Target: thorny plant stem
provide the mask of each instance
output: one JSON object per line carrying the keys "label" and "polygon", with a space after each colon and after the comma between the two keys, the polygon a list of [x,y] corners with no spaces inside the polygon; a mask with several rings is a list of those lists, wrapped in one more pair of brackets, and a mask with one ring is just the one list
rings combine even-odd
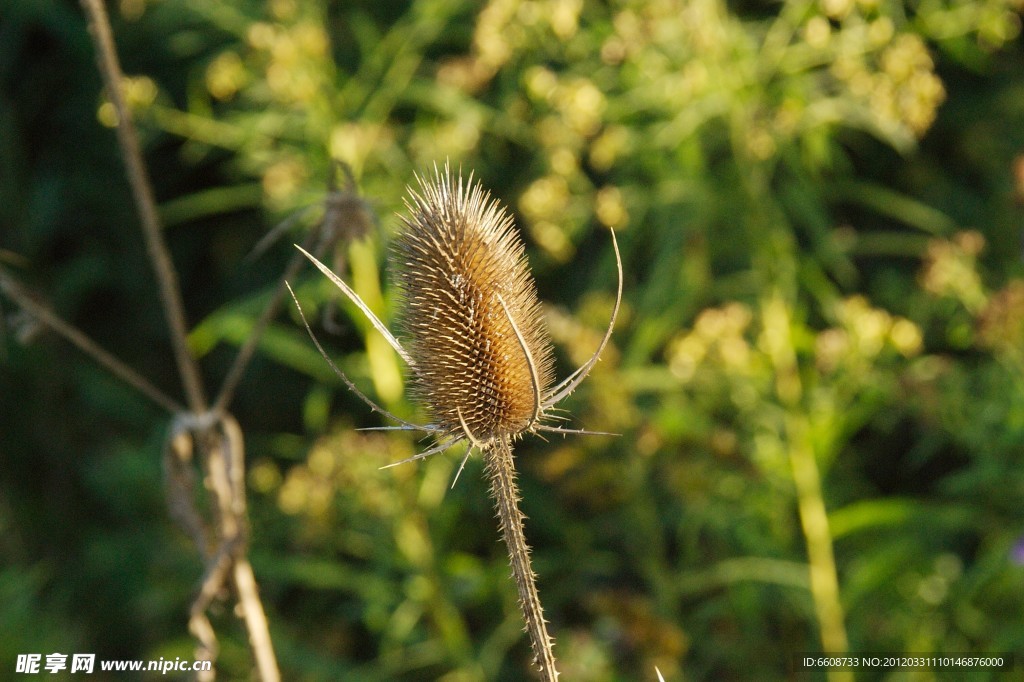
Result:
{"label": "thorny plant stem", "polygon": [[30,293],[6,273],[0,270],[0,289],[36,320],[64,338],[109,371],[139,391],[155,403],[172,413],[180,412],[183,408],[178,402],[166,395],[133,369],[102,348],[81,331],[61,318],[49,308],[35,300]]}
{"label": "thorny plant stem", "polygon": [[516,482],[512,446],[507,438],[498,441],[484,453],[484,461],[498,515],[501,534],[509,554],[513,577],[518,591],[520,605],[535,656],[535,660],[544,682],[555,682],[558,678],[553,651],[553,641],[548,633],[539,596],[536,587],[536,576],[532,569],[530,551],[525,539],[523,528],[524,516],[518,507],[520,497]]}
{"label": "thorny plant stem", "polygon": [[206,411],[206,399],[198,366],[187,345],[187,328],[177,275],[163,236],[153,191],[141,153],[137,135],[122,90],[123,74],[119,64],[109,20],[102,0],[80,0],[89,20],[89,26],[96,46],[98,63],[108,94],[117,114],[117,135],[140,220],[148,254],[155,270],[163,308],[170,331],[173,350],[189,408],[196,413]]}

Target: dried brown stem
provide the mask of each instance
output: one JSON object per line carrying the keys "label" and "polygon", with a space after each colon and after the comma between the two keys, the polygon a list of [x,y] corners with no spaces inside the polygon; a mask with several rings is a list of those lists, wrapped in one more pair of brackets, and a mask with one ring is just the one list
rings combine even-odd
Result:
{"label": "dried brown stem", "polygon": [[[200,589],[190,609],[189,630],[197,640],[196,655],[197,660],[215,662],[219,653],[219,646],[215,632],[206,612],[223,588],[232,564],[230,553],[225,548],[216,554],[213,560],[207,563],[206,571]],[[211,665],[211,671],[201,671],[196,678],[201,682],[212,682],[215,678],[214,669]]]}
{"label": "dried brown stem", "polygon": [[[207,413],[200,418],[184,414],[176,422],[165,452],[165,466],[167,471],[168,499],[172,514],[188,531],[203,558],[205,569],[203,581],[190,610],[189,630],[197,640],[197,658],[214,661],[218,652],[217,638],[207,615],[208,608],[226,588],[233,586],[238,602],[240,613],[248,632],[260,679],[264,682],[279,682],[280,676],[266,619],[251,566],[247,559],[248,543],[244,472],[244,444],[242,432],[236,420],[228,414]],[[193,450],[198,450],[204,469],[206,487],[213,497],[209,519],[204,520],[194,504],[191,473]],[[202,680],[213,680],[212,674]]]}
{"label": "dried brown stem", "polygon": [[[312,251],[318,259],[333,245],[341,241],[360,237],[367,228],[360,226],[368,220],[369,210],[357,192],[355,181],[350,169],[343,162],[335,162],[327,186],[327,194],[323,203],[324,216],[316,228],[308,233],[301,247],[302,251]],[[289,262],[275,290],[230,368],[214,403],[212,411],[217,412],[226,410],[267,326],[279,310],[287,288],[287,281],[294,278],[305,263],[301,253],[296,253]],[[269,232],[257,245],[249,257],[254,258],[259,256],[308,210],[311,206],[297,212]],[[337,173],[341,169],[347,180],[345,188],[339,188]],[[312,262],[320,263],[315,257]]]}
{"label": "dried brown stem", "polygon": [[164,480],[170,516],[187,533],[205,563],[210,552],[211,540],[203,519],[194,502],[195,488],[195,474],[193,466],[194,451],[192,434],[185,428],[175,427],[165,441],[163,459]]}
{"label": "dried brown stem", "polygon": [[210,458],[211,466],[219,459],[224,468],[222,477],[211,477],[219,480],[218,498],[222,500],[220,506],[222,510],[222,527],[226,543],[233,558],[232,576],[243,620],[246,626],[262,682],[279,682],[280,676],[264,610],[261,603],[253,570],[247,558],[248,544],[248,522],[245,492],[243,433],[237,421],[228,414],[221,418],[223,447],[216,450],[223,458]]}
{"label": "dried brown stem", "polygon": [[501,533],[509,554],[513,578],[517,588],[521,608],[541,678],[545,682],[555,682],[558,678],[553,649],[553,641],[548,633],[536,584],[536,576],[532,569],[529,547],[526,542],[523,527],[524,516],[519,508],[519,494],[514,466],[512,446],[508,439],[502,439],[495,442],[484,454],[485,469],[491,485],[491,492],[494,499]]}
{"label": "dried brown stem", "polygon": [[149,257],[155,271],[163,309],[170,331],[173,350],[189,407],[193,412],[200,413],[206,410],[206,400],[198,365],[187,346],[187,328],[177,275],[164,239],[153,191],[142,156],[138,139],[122,89],[123,75],[116,52],[109,20],[102,0],[80,0],[89,20],[89,26],[96,46],[98,65],[109,96],[117,114],[117,135],[139,217]]}
{"label": "dried brown stem", "polygon": [[84,333],[63,319],[48,307],[40,302],[12,277],[0,269],[0,289],[36,320],[64,338],[124,382],[136,389],[155,403],[173,414],[183,409],[179,403],[162,392],[137,372],[94,342]]}
{"label": "dried brown stem", "polygon": [[244,621],[248,631],[251,647],[255,655],[257,667],[264,682],[279,682],[280,676],[265,614],[258,592],[258,588],[252,567],[246,556],[242,555],[236,558],[234,565],[233,579]]}
{"label": "dried brown stem", "polygon": [[[177,475],[168,480],[168,497],[173,511],[192,534],[206,565],[205,579],[193,605],[190,628],[199,641],[201,652],[212,660],[216,655],[216,636],[205,612],[231,575],[255,656],[260,678],[266,682],[277,682],[280,678],[265,617],[247,557],[247,526],[244,478],[244,449],[241,430],[235,420],[220,409],[209,413],[199,367],[187,346],[187,327],[177,274],[163,236],[154,196],[137,137],[121,87],[123,74],[119,65],[110,24],[102,0],[81,0],[96,47],[99,69],[117,116],[117,135],[140,220],[149,258],[155,271],[164,313],[169,327],[172,346],[190,411],[185,423],[177,423],[164,458],[170,472]],[[187,489],[186,468],[190,466],[193,445],[198,444],[208,489],[214,496],[215,517],[207,528],[192,501],[193,491]],[[253,350],[244,348],[218,403],[226,405]],[[280,300],[269,306],[260,322],[265,326]],[[212,531],[218,548],[211,553],[207,543]]]}
{"label": "dried brown stem", "polygon": [[[295,277],[306,262],[301,253],[296,253],[289,262],[274,292],[248,336],[228,372],[214,402],[213,411],[227,410],[245,370],[254,355],[260,339],[273,318],[279,311],[286,292],[286,282]],[[318,236],[317,231],[311,231],[303,243],[303,247],[310,248]],[[326,246],[322,239],[316,252],[319,257]]]}

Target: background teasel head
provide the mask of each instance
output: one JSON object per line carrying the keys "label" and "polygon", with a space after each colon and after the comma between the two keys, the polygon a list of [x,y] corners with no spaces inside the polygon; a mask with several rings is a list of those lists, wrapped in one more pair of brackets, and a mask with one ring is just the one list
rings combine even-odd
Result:
{"label": "background teasel head", "polygon": [[435,168],[433,183],[419,178],[420,193],[413,191],[407,204],[410,214],[393,248],[393,263],[401,298],[400,330],[409,340],[409,351],[413,361],[412,394],[427,407],[436,426],[448,434],[462,432],[484,443],[519,435],[533,426],[540,416],[538,396],[546,393],[553,377],[552,349],[522,244],[510,216],[477,184],[453,178],[447,166],[443,173]]}

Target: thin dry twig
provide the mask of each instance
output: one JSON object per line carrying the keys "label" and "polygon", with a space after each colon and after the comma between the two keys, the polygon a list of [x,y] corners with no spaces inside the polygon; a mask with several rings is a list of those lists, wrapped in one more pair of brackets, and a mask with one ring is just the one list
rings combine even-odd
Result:
{"label": "thin dry twig", "polygon": [[257,669],[261,671],[263,682],[279,682],[280,676],[264,610],[258,593],[258,589],[253,570],[246,554],[242,554],[235,559],[233,574],[233,581],[244,621],[247,626],[251,646],[256,657]]}
{"label": "thin dry twig", "polygon": [[[244,474],[244,443],[241,429],[235,419],[227,414],[208,413],[199,418],[183,414],[176,419],[165,453],[165,468],[167,472],[168,502],[172,515],[186,528],[203,560],[205,569],[200,589],[190,609],[189,629],[197,641],[197,659],[215,661],[219,650],[216,635],[207,615],[209,608],[224,591],[233,586],[260,676],[264,682],[279,682],[280,676],[266,618],[251,565],[248,560],[248,531]],[[207,489],[213,497],[209,519],[204,519],[194,503],[193,452],[196,448],[200,451]],[[200,678],[203,682],[213,679],[212,675]]]}
{"label": "thin dry twig", "polygon": [[136,132],[121,88],[123,75],[116,52],[110,23],[102,0],[80,0],[89,20],[89,27],[96,45],[98,65],[109,96],[117,114],[117,135],[139,217],[149,257],[156,274],[162,305],[171,335],[171,342],[189,407],[193,412],[200,413],[206,410],[206,400],[199,368],[187,345],[187,327],[177,274],[164,239],[153,191],[142,156]]}
{"label": "thin dry twig", "polygon": [[133,369],[94,342],[80,330],[64,320],[52,310],[42,303],[4,270],[0,268],[0,290],[15,302],[34,319],[67,340],[117,377],[136,389],[155,403],[172,413],[182,411],[182,407],[178,402],[168,396]]}
{"label": "thin dry twig", "polygon": [[[372,221],[372,213],[368,205],[359,194],[355,179],[348,165],[337,160],[327,181],[327,194],[323,201],[324,215],[314,230],[308,233],[301,247],[302,252],[311,251],[319,258],[340,241],[350,241],[361,237],[369,231],[368,223]],[[287,289],[287,281],[295,278],[305,263],[301,253],[296,253],[289,262],[275,290],[234,361],[227,374],[211,409],[216,412],[227,409],[264,332],[279,311]],[[247,259],[255,259],[261,254],[310,209],[315,208],[315,204],[302,209],[273,229],[259,242]],[[338,180],[339,169],[346,178],[345,187],[340,187]]]}
{"label": "thin dry twig", "polygon": [[[212,411],[221,411],[227,408],[234,396],[236,389],[253,357],[264,332],[279,311],[287,290],[285,285],[286,281],[295,277],[304,265],[305,260],[300,253],[295,253],[289,262],[274,292],[235,358],[214,401]],[[311,232],[304,243],[309,246],[317,237],[316,232]]]}

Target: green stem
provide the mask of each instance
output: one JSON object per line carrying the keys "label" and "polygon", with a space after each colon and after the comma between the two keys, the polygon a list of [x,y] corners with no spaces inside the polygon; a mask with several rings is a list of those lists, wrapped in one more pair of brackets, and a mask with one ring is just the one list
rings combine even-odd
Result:
{"label": "green stem", "polygon": [[[775,368],[776,392],[785,411],[784,426],[787,448],[797,498],[799,515],[808,555],[810,589],[815,608],[823,651],[830,655],[842,655],[848,651],[848,643],[831,534],[809,422],[803,402],[803,391],[792,334],[792,323],[785,300],[777,293],[762,303],[765,348]],[[828,676],[830,681],[853,680],[849,671],[834,670]]]}
{"label": "green stem", "polygon": [[[829,523],[822,492],[820,474],[809,437],[807,420],[805,416],[792,413],[786,418],[787,435],[789,442],[789,458],[798,501],[798,509],[808,554],[810,587],[818,619],[823,650],[828,655],[842,655],[848,651],[848,642],[840,596],[838,578]],[[848,675],[836,671],[829,679],[848,679]]]}

